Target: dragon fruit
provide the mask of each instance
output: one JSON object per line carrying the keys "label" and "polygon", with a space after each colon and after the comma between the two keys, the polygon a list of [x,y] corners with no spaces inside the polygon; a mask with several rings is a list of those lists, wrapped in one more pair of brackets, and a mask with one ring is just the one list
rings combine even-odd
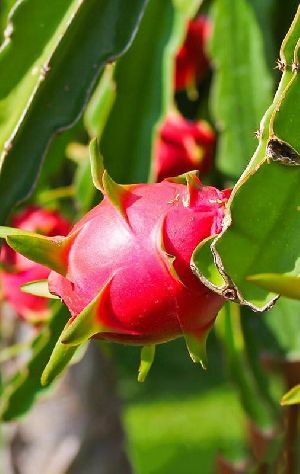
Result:
{"label": "dragon fruit", "polygon": [[209,63],[205,50],[205,46],[207,42],[211,27],[209,20],[204,16],[200,16],[188,23],[186,36],[185,40],[176,57],[175,70],[175,87],[176,91],[195,86],[196,83],[204,76],[208,69]]}
{"label": "dragon fruit", "polygon": [[144,379],[153,359],[155,344],[165,342],[184,335],[192,360],[202,362],[204,358],[205,340],[219,310],[224,303],[224,299],[204,286],[191,271],[190,260],[193,251],[199,243],[208,237],[221,231],[229,190],[220,191],[212,187],[204,187],[194,172],[158,183],[148,184],[120,185],[114,182],[100,164],[97,146],[94,140],[91,145],[92,171],[95,185],[104,193],[104,200],[84,216],[65,238],[61,237],[45,238],[35,234],[19,235],[9,228],[4,229],[8,243],[16,250],[52,269],[48,280],[50,292],[60,297],[70,310],[71,318],[61,336],[59,345],[74,347],[93,337],[110,341],[143,346],[140,380]]}
{"label": "dragon fruit", "polygon": [[[18,253],[17,253],[6,244],[4,244],[1,250],[0,259],[1,268],[0,273],[0,286],[2,298],[10,304],[21,318],[32,323],[39,323],[44,320],[49,316],[49,307],[48,302],[45,298],[29,294],[22,291],[20,287],[28,283],[36,280],[47,279],[50,272],[48,268],[39,264],[35,263]],[[71,227],[68,221],[56,212],[33,206],[30,206],[14,216],[11,223],[17,228],[28,231],[36,231],[48,236],[53,236],[58,234],[65,235],[69,232]]]}
{"label": "dragon fruit", "polygon": [[201,175],[208,172],[212,167],[215,139],[215,134],[206,121],[191,122],[176,112],[172,112],[167,117],[160,128],[159,137],[155,144],[154,177],[155,181],[160,181],[168,177],[178,175],[191,170],[198,170]]}

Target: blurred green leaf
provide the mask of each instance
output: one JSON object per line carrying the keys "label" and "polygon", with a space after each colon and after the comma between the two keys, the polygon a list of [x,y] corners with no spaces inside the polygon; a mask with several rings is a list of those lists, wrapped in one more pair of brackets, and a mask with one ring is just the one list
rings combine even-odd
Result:
{"label": "blurred green leaf", "polygon": [[49,357],[45,364],[44,369],[40,375],[41,377],[40,379],[42,386],[47,386],[53,383],[53,382],[62,372],[70,362],[75,353],[80,346],[72,346],[61,343],[61,336],[60,336]]}
{"label": "blurred green leaf", "polygon": [[229,366],[230,374],[238,389],[243,406],[250,419],[258,426],[263,429],[271,426],[275,422],[274,413],[265,399],[257,388],[251,369],[248,364],[244,349],[245,342],[243,333],[241,328],[240,315],[240,311],[238,305],[231,303],[227,303],[221,311],[216,322],[216,327],[217,333],[223,343],[226,353],[227,362]]}
{"label": "blurred green leaf", "polygon": [[255,138],[254,133],[258,127],[262,115],[267,106],[271,103],[272,81],[271,76],[266,66],[263,39],[255,14],[249,0],[216,0],[213,5],[212,13],[214,29],[210,44],[210,53],[215,69],[211,106],[218,128],[221,133],[217,151],[217,165],[220,170],[231,177],[238,177],[245,168],[255,148]]}
{"label": "blurred green leaf", "polygon": [[102,132],[116,97],[116,87],[113,76],[114,68],[112,65],[107,65],[103,74],[87,106],[84,116],[84,124],[91,138],[93,137],[100,136]]}
{"label": "blurred green leaf", "polygon": [[[200,4],[200,1],[182,2],[176,10],[172,0],[151,0],[147,8],[138,33],[131,48],[117,64],[115,70],[116,98],[101,138],[100,147],[104,157],[105,164],[110,174],[117,180],[122,183],[146,181],[150,171],[154,137],[159,122],[173,104],[173,71],[175,54],[182,39],[186,22]],[[185,3],[188,8],[183,8]]]}
{"label": "blurred green leaf", "polygon": [[[84,115],[84,124],[91,138],[100,137],[114,102],[116,95],[116,89],[113,77],[113,66],[107,66],[95,91],[89,102]],[[94,169],[92,165],[92,174],[91,171],[91,164],[89,158],[89,153],[88,146],[85,147],[79,144],[73,143],[69,149],[73,154],[78,156],[82,154],[81,158],[78,162],[78,166],[74,181],[76,193],[76,201],[82,214],[90,210],[96,200],[99,195],[98,201],[102,198],[93,182],[93,173]],[[99,152],[97,144],[97,154]],[[85,150],[85,157],[83,155]],[[97,163],[95,161],[91,163]]]}
{"label": "blurred green leaf", "polygon": [[1,0],[0,7],[0,42],[2,42],[4,35],[4,33],[8,25],[8,21],[10,12],[12,8],[16,2],[16,0]]}
{"label": "blurred green leaf", "polygon": [[278,347],[277,351],[271,346],[265,347],[265,352],[278,356],[283,360],[300,360],[300,301],[294,301],[284,298],[280,298],[274,307],[269,311],[264,314],[264,321],[269,330],[276,340]]}
{"label": "blurred green leaf", "polygon": [[[55,0],[46,3],[39,0],[28,0],[19,3],[12,18],[13,26],[13,34],[1,52],[0,63],[2,74],[0,86],[0,95],[3,99],[0,103],[0,149],[2,149],[0,182],[1,198],[0,221],[3,221],[16,203],[26,198],[31,191],[39,171],[44,153],[54,133],[72,124],[78,117],[89,96],[94,83],[105,63],[115,60],[129,45],[135,33],[147,0],[133,0],[129,8],[125,7],[125,0]],[[23,165],[26,156],[26,167]]]}
{"label": "blurred green leaf", "polygon": [[10,421],[26,413],[31,406],[38,394],[45,390],[46,386],[41,386],[41,375],[49,359],[57,340],[69,317],[68,310],[58,302],[53,305],[53,315],[48,325],[41,329],[39,333],[34,340],[31,348],[32,354],[28,362],[9,380],[5,381],[3,391],[1,398],[0,412],[0,416],[3,421]]}
{"label": "blurred green leaf", "polygon": [[187,16],[189,17],[193,17],[202,4],[203,0],[173,0],[173,3],[176,8]]}
{"label": "blurred green leaf", "polygon": [[[297,152],[300,146],[300,137],[296,130],[300,128],[300,115],[297,106],[300,102],[299,74],[293,64],[298,56],[300,31],[300,9],[283,43],[281,54],[281,60],[285,69],[273,103],[266,113],[261,124],[261,136],[260,143],[247,169],[235,187],[230,204],[230,214],[227,218],[225,230],[211,243],[212,256],[204,248],[204,259],[202,260],[201,245],[196,251],[193,258],[193,265],[209,286],[222,294],[230,292],[234,298],[260,311],[268,307],[274,300],[275,295],[257,287],[247,280],[248,276],[261,273],[287,273],[296,274],[300,252],[300,214],[298,210],[300,199],[300,166],[287,166],[297,164]],[[216,271],[220,273],[224,282],[215,284],[210,278],[207,265],[213,268],[214,280],[216,282]],[[290,123],[290,127],[285,126],[285,121]],[[273,141],[269,141],[270,133]],[[289,157],[293,152],[293,160]],[[273,135],[274,130],[278,136]]]}
{"label": "blurred green leaf", "polygon": [[47,298],[55,299],[59,299],[58,297],[54,295],[49,292],[48,284],[48,280],[37,280],[29,283],[25,284],[20,287],[23,292],[37,296]]}
{"label": "blurred green leaf", "polygon": [[258,286],[271,292],[284,296],[288,298],[296,299],[300,299],[300,277],[282,274],[277,274],[268,273],[264,274],[250,275],[246,280],[253,282]]}
{"label": "blurred green leaf", "polygon": [[281,405],[287,405],[300,404],[300,384],[294,387],[283,396],[281,401]]}
{"label": "blurred green leaf", "polygon": [[[277,58],[277,50],[279,49],[281,40],[278,47],[274,39],[274,31],[275,15],[277,15],[277,11],[276,9],[278,4],[277,0],[251,0],[250,4],[254,11],[264,40],[263,42],[264,44],[265,57],[268,67],[271,71],[268,73],[275,75],[274,65]],[[287,8],[283,9],[281,8],[279,13],[281,17],[285,14]],[[290,21],[285,28],[284,32],[286,32],[289,26]]]}

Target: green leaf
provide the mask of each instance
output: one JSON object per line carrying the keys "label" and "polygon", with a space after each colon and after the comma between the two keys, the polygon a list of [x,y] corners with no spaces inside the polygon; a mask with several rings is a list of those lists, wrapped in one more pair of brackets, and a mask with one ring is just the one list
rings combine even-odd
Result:
{"label": "green leaf", "polygon": [[30,259],[48,267],[55,271],[64,275],[66,271],[66,260],[65,262],[67,243],[68,239],[61,237],[48,237],[33,233],[23,231],[23,230],[4,227],[0,227],[0,236],[6,238],[7,242],[14,250]]}
{"label": "green leaf", "polygon": [[42,384],[46,385],[52,382],[66,367],[71,360],[77,348],[93,336],[105,329],[103,327],[98,320],[98,315],[101,310],[101,305],[104,304],[112,280],[109,280],[99,293],[83,310],[74,320],[70,319],[67,323],[58,340],[42,375]]}
{"label": "green leaf", "polygon": [[281,405],[285,406],[288,405],[300,404],[300,384],[298,385],[297,385],[290,390],[282,397],[281,401]]}
{"label": "green leaf", "polygon": [[[204,259],[202,259],[200,246],[195,253],[193,263],[208,285],[213,285],[206,265],[215,263],[214,272],[218,270],[224,281],[213,289],[223,295],[226,290],[234,291],[237,299],[244,304],[248,304],[255,310],[261,311],[271,306],[277,297],[273,293],[259,288],[246,279],[251,275],[263,273],[277,273],[298,274],[300,247],[300,214],[298,210],[300,199],[300,169],[297,162],[297,153],[300,143],[300,136],[296,137],[296,121],[300,129],[300,115],[293,110],[300,102],[299,74],[293,66],[294,56],[298,56],[300,35],[299,26],[300,8],[281,50],[281,61],[285,64],[284,72],[272,105],[266,113],[262,121],[260,143],[248,167],[235,187],[230,200],[230,213],[226,219],[223,232],[209,244],[214,258],[207,258],[207,248],[204,249]],[[292,123],[290,129],[282,126],[283,117]],[[268,139],[275,129],[278,136],[271,135],[272,141]],[[286,99],[290,104],[288,109],[284,106]],[[294,104],[289,100],[292,93]],[[295,53],[291,53],[292,43]]]}
{"label": "green leaf", "polygon": [[206,370],[208,364],[207,355],[207,351],[206,347],[209,330],[208,331],[201,336],[202,337],[197,337],[191,334],[184,334],[185,341],[191,358],[194,363],[201,363],[202,368]]}
{"label": "green leaf", "polygon": [[210,44],[210,52],[215,68],[211,106],[213,115],[221,134],[217,152],[217,164],[220,171],[232,177],[238,177],[245,168],[250,157],[254,152],[256,144],[254,133],[257,129],[263,112],[271,102],[272,82],[271,75],[267,69],[264,51],[263,37],[250,1],[246,0],[216,0],[213,5],[212,13],[214,26]]}
{"label": "green leaf", "polygon": [[300,299],[300,277],[282,274],[264,273],[266,274],[260,274],[248,276],[246,280],[253,282],[258,286],[271,292],[284,296],[288,298],[296,299]]}
{"label": "green leaf", "polygon": [[147,8],[138,33],[130,49],[116,65],[114,76],[117,94],[110,114],[100,141],[100,148],[110,175],[118,181],[123,183],[134,182],[143,182],[147,180],[151,167],[151,160],[155,135],[159,123],[173,104],[173,71],[175,54],[183,36],[188,15],[194,13],[199,2],[190,2],[191,12],[187,1],[182,2],[175,8],[172,0],[151,0]]}
{"label": "green leaf", "polygon": [[0,42],[2,42],[3,38],[9,32],[5,33],[5,30],[7,30],[9,19],[9,15],[12,8],[16,2],[16,0],[2,0],[0,4]]}
{"label": "green leaf", "polygon": [[[12,17],[14,33],[0,55],[0,68],[2,72],[0,87],[0,108],[1,112],[0,127],[1,172],[0,177],[1,202],[0,219],[2,223],[14,205],[29,195],[38,174],[46,148],[54,133],[69,126],[78,118],[105,63],[116,59],[129,45],[135,33],[147,0],[132,0],[128,9],[126,0],[54,0],[50,2],[42,2],[38,0],[20,1]],[[26,156],[26,166],[23,165]]]}
{"label": "green leaf", "polygon": [[50,292],[48,286],[48,280],[37,280],[29,283],[25,284],[20,287],[23,292],[33,295],[41,297],[55,299],[59,299],[59,298],[51,293]]}
{"label": "green leaf", "polygon": [[144,382],[150,370],[154,360],[155,354],[155,345],[147,345],[142,348],[141,353],[141,359],[139,368],[138,373],[138,382]]}
{"label": "green leaf", "polygon": [[[78,167],[76,172],[74,181],[75,193],[75,200],[80,212],[77,213],[77,217],[84,214],[90,210],[93,206],[97,204],[101,198],[101,196],[94,184],[91,173],[91,164],[88,155],[82,162],[78,163]],[[86,147],[86,148],[88,152],[88,147]]]}
{"label": "green leaf", "polygon": [[3,421],[10,421],[26,413],[30,408],[36,398],[46,387],[42,386],[40,381],[41,375],[50,357],[52,351],[61,332],[69,317],[67,309],[58,302],[53,307],[53,315],[48,326],[43,328],[36,337],[33,342],[31,349],[32,353],[31,357],[25,366],[21,367],[15,375],[9,380],[5,382],[1,399],[0,412],[0,416]]}
{"label": "green leaf", "polygon": [[105,170],[102,177],[103,186],[104,190],[104,194],[108,196],[112,204],[118,211],[121,215],[123,217],[127,220],[124,198],[125,198],[129,191],[126,186],[118,184],[111,178],[106,170]]}
{"label": "green leaf", "polygon": [[40,382],[42,386],[48,386],[61,374],[64,369],[70,362],[72,358],[75,354],[79,346],[72,346],[61,343],[61,335],[55,345],[50,355],[49,353],[49,358],[44,367],[44,369],[40,375]]}
{"label": "green leaf", "polygon": [[70,321],[62,333],[61,338],[63,344],[74,345],[79,345],[85,342],[90,338],[98,333],[103,332],[104,328],[98,320],[98,316],[101,311],[101,306],[103,305],[109,291],[112,279],[110,279],[103,287],[96,296],[83,310],[75,319],[74,321]]}
{"label": "green leaf", "polygon": [[193,17],[196,14],[200,7],[203,2],[203,0],[173,0],[174,5],[177,9],[182,11],[185,15],[189,17]]}
{"label": "green leaf", "polygon": [[[97,189],[102,190],[102,176],[104,169],[101,155],[95,138],[91,141],[89,149],[90,159],[82,159],[79,164],[75,177],[76,200],[79,205],[81,213],[84,213],[91,209],[95,203],[98,195]],[[84,115],[84,122],[86,129],[91,137],[100,137],[115,99],[116,93],[116,89],[113,77],[113,73],[114,69],[112,65],[107,65],[97,87],[89,102]],[[81,152],[85,150],[81,144],[81,151],[78,144],[72,144],[72,152],[77,151]]]}
{"label": "green leaf", "polygon": [[215,263],[211,249],[211,246],[215,239],[217,235],[214,235],[203,240],[199,246],[194,250],[192,257],[191,265],[194,272],[204,283],[212,289],[225,286],[225,280],[219,272]]}
{"label": "green leaf", "polygon": [[300,360],[300,301],[290,300],[284,298],[280,298],[274,307],[264,314],[264,322],[267,326],[269,333],[275,338],[278,349],[268,347],[267,352],[282,360],[291,361]]}
{"label": "green leaf", "polygon": [[92,139],[89,146],[90,158],[91,173],[93,181],[95,187],[103,193],[104,189],[103,188],[103,182],[104,168],[103,159],[101,155],[99,150],[97,138],[93,138],[95,139]]}

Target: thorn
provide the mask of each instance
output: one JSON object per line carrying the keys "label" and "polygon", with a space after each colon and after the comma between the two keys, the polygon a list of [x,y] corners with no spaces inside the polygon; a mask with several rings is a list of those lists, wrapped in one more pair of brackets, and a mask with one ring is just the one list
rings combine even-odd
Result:
{"label": "thorn", "polygon": [[281,59],[277,59],[276,63],[276,67],[275,65],[274,69],[277,69],[281,71],[281,72],[285,71],[286,67],[286,63],[282,60]]}
{"label": "thorn", "polygon": [[293,74],[294,72],[298,72],[299,68],[299,63],[293,62],[292,65],[292,70]]}
{"label": "thorn", "polygon": [[155,354],[155,346],[156,345],[152,344],[150,345],[144,346],[141,351],[141,359],[139,368],[138,373],[138,382],[142,383],[143,382],[144,382],[150,370],[154,360]]}
{"label": "thorn", "polygon": [[262,135],[261,136],[261,131],[262,130],[258,129],[254,132],[255,137],[258,139],[260,139]]}

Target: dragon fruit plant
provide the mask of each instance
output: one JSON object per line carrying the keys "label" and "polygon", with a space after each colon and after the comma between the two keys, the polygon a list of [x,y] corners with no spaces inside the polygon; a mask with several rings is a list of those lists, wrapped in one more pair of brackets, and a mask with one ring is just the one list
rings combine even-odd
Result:
{"label": "dragon fruit plant", "polygon": [[211,29],[210,20],[206,17],[202,15],[188,22],[186,36],[183,44],[176,56],[175,77],[175,87],[176,91],[193,87],[201,80],[206,73],[209,67],[209,61],[205,49]]}
{"label": "dragon fruit plant", "polygon": [[182,174],[189,171],[196,170],[200,171],[200,175],[207,173],[211,169],[213,162],[215,139],[215,135],[213,131],[206,121],[202,121],[193,122],[186,119],[177,112],[171,112],[163,123],[159,131],[159,136],[155,144],[154,177],[155,181],[160,181],[168,177]]}
{"label": "dragon fruit plant", "polygon": [[[47,319],[50,314],[48,302],[44,297],[29,294],[22,291],[21,287],[30,282],[37,280],[47,279],[50,272],[48,268],[40,264],[33,262],[25,257],[16,252],[5,243],[1,248],[0,261],[1,265],[0,274],[0,288],[2,299],[7,301],[14,309],[19,317],[31,323],[37,324]],[[37,232],[47,236],[62,235],[66,235],[70,230],[71,226],[69,222],[56,211],[52,211],[34,206],[29,206],[13,217],[12,221],[12,225],[21,230]]]}
{"label": "dragon fruit plant", "polygon": [[213,187],[203,186],[194,172],[153,184],[118,185],[102,167],[96,141],[91,142],[92,172],[95,184],[102,192],[105,198],[78,222],[66,237],[56,236],[47,237],[36,234],[18,234],[7,228],[7,243],[16,251],[52,270],[48,280],[50,293],[60,297],[70,310],[71,318],[60,339],[66,345],[78,345],[93,337],[121,343],[146,346],[142,352],[142,362],[139,379],[144,380],[153,359],[155,345],[183,336],[193,361],[205,364],[205,344],[207,335],[224,301],[222,297],[212,292],[197,279],[190,269],[190,260],[195,247],[205,239],[221,232],[229,190],[220,191]]}

